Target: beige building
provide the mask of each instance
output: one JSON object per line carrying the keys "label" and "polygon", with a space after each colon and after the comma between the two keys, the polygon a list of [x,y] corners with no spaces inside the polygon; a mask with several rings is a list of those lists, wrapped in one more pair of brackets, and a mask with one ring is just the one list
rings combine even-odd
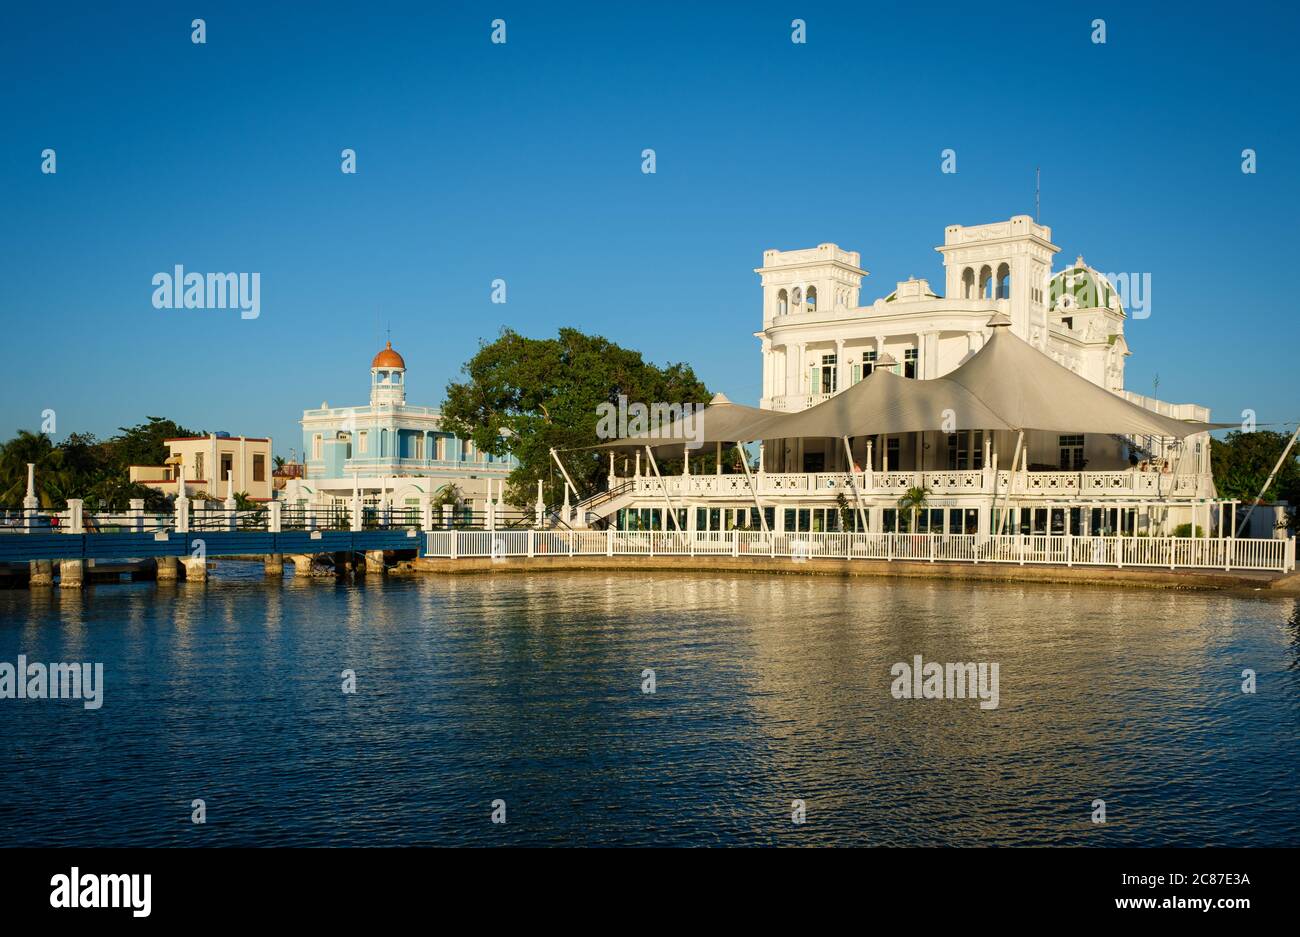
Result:
{"label": "beige building", "polygon": [[164,466],[130,466],[130,480],[173,495],[177,494],[178,481],[183,478],[190,498],[202,494],[224,500],[229,492],[246,492],[253,501],[266,501],[272,498],[272,440],[268,438],[245,437],[214,433],[207,436],[166,439],[169,455]]}

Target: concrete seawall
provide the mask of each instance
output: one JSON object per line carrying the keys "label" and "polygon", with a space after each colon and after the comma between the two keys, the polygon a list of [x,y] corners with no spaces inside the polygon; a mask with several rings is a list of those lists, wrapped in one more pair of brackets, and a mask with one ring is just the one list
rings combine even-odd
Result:
{"label": "concrete seawall", "polygon": [[1280,596],[1300,596],[1300,574],[1281,575],[1269,572],[1190,570],[1165,570],[1148,568],[1078,567],[1006,564],[972,564],[818,558],[797,562],[789,558],[696,556],[563,556],[451,559],[420,557],[409,564],[414,572],[479,575],[565,571],[673,572],[814,575],[849,577],[894,577],[1020,583],[1030,582],[1073,583],[1119,587],[1187,590],[1258,590]]}

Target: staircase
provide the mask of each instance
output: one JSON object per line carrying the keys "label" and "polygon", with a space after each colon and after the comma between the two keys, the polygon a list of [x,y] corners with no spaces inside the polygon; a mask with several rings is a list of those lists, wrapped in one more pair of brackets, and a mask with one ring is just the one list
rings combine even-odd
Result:
{"label": "staircase", "polygon": [[629,503],[634,493],[634,479],[624,479],[613,487],[595,494],[581,501],[575,506],[576,513],[575,527],[582,528],[595,526]]}
{"label": "staircase", "polygon": [[1107,434],[1113,439],[1126,446],[1131,453],[1137,454],[1140,460],[1145,460],[1150,461],[1157,458],[1147,445],[1139,442],[1135,438],[1118,434]]}

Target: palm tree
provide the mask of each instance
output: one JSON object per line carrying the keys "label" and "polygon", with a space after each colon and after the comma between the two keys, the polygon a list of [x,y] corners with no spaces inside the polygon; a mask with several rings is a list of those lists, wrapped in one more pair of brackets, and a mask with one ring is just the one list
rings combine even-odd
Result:
{"label": "palm tree", "polygon": [[264,505],[251,499],[247,491],[240,491],[234,493],[235,506],[237,511],[255,511],[264,509]]}
{"label": "palm tree", "polygon": [[273,456],[273,473],[278,473],[283,470],[285,463],[284,457],[280,456]]}
{"label": "palm tree", "polygon": [[915,531],[917,511],[924,508],[931,490],[923,486],[915,486],[908,489],[906,493],[899,499],[898,504],[900,509],[909,511],[908,532]]}
{"label": "palm tree", "polygon": [[17,436],[0,446],[0,504],[18,506],[26,495],[27,475],[27,464],[35,464],[35,492],[43,508],[51,508],[65,502],[68,497],[76,497],[77,493],[69,491],[70,480],[64,466],[63,451],[53,446],[47,435],[20,430]]}

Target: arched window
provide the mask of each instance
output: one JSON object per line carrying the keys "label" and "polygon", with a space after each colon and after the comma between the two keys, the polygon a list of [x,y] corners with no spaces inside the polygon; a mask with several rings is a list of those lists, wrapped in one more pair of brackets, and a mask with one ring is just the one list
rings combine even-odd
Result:
{"label": "arched window", "polygon": [[808,312],[815,312],[817,305],[817,291],[815,286],[810,286],[807,291],[806,302],[806,307]]}
{"label": "arched window", "polygon": [[387,457],[389,454],[389,431],[386,429],[381,429],[380,434],[380,457]]}
{"label": "arched window", "polygon": [[967,299],[975,298],[975,275],[973,269],[968,267],[963,271],[962,278],[962,298]]}
{"label": "arched window", "polygon": [[391,373],[391,382],[395,384],[401,383],[402,376],[401,372],[395,371]]}
{"label": "arched window", "polygon": [[388,371],[378,371],[376,375],[376,379],[377,383],[384,383],[387,379],[388,375]]}
{"label": "arched window", "polygon": [[980,271],[978,285],[979,289],[978,292],[979,298],[989,299],[993,298],[993,282],[992,271],[988,266],[984,266]]}
{"label": "arched window", "polygon": [[998,267],[997,276],[997,293],[996,298],[1001,299],[1010,299],[1010,276],[1009,267],[1005,262]]}
{"label": "arched window", "polygon": [[794,287],[792,299],[794,309],[797,312],[802,303],[802,292],[800,287]]}
{"label": "arched window", "polygon": [[777,295],[777,315],[782,316],[786,315],[789,310],[789,298],[786,289],[780,289]]}

